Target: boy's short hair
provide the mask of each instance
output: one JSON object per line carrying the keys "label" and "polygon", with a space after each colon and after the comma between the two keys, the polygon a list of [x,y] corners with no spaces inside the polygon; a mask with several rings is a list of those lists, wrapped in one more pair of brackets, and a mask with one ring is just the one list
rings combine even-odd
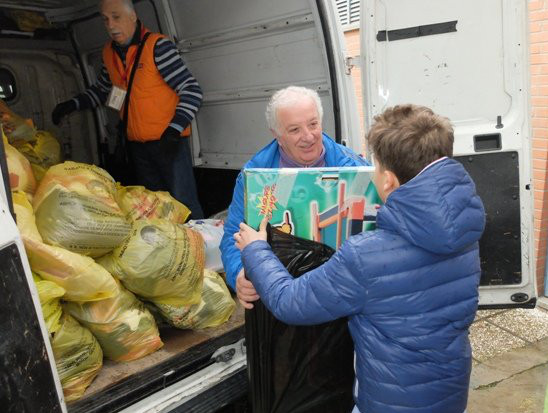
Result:
{"label": "boy's short hair", "polygon": [[375,116],[373,124],[366,138],[369,149],[384,168],[393,172],[397,177],[401,186],[412,179],[428,165],[434,161],[445,156],[452,156],[454,138],[453,129],[448,119],[436,114],[427,107],[410,104],[393,106],[385,110],[382,114]]}

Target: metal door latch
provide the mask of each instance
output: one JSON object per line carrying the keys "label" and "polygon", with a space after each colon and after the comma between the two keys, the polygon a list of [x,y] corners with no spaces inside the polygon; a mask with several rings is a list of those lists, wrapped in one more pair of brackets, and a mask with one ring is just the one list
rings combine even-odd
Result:
{"label": "metal door latch", "polygon": [[357,55],[359,56],[346,56],[345,59],[345,74],[350,75],[354,67],[360,67],[360,62],[359,57],[361,56]]}
{"label": "metal door latch", "polygon": [[235,348],[231,348],[219,354],[217,354],[214,358],[216,362],[225,362],[225,363],[231,360],[234,356],[236,352]]}

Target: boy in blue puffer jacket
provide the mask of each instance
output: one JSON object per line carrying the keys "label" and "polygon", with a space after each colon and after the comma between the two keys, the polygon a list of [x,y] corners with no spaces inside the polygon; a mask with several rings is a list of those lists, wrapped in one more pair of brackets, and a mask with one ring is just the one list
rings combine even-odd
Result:
{"label": "boy in blue puffer jacket", "polygon": [[348,316],[349,328],[355,344],[356,376],[354,395],[357,412],[366,413],[463,413],[466,407],[472,359],[468,331],[477,310],[480,267],[478,243],[485,226],[484,209],[473,182],[461,164],[452,160],[453,130],[448,120],[421,106],[402,105],[390,108],[377,117],[366,139],[377,163],[374,181],[379,194],[385,203],[378,211],[377,230],[358,234],[348,239],[327,263],[296,279],[289,274],[272,252],[266,240],[266,220],[258,232],[242,223],[234,237],[242,255],[245,271],[267,308],[278,318],[287,324],[302,325],[317,324]]}

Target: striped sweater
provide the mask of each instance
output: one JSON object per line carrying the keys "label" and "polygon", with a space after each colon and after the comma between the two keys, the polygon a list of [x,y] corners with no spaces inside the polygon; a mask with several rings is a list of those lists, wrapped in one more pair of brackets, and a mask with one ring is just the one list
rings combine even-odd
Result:
{"label": "striped sweater", "polygon": [[[179,99],[173,119],[169,125],[180,132],[189,125],[202,103],[202,91],[197,81],[192,75],[183,61],[174,43],[169,38],[162,38],[157,41],[154,47],[154,58],[158,71],[164,80],[178,95]],[[78,110],[94,108],[105,103],[112,87],[111,81],[106,68],[103,64],[96,83],[85,91],[74,98]],[[115,50],[125,64],[127,47],[123,48],[113,43]],[[139,43],[140,25],[139,23],[130,45]]]}

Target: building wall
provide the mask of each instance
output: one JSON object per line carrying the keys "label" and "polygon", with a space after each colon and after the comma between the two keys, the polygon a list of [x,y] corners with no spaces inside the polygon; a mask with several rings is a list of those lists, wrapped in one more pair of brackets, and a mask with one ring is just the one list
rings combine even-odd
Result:
{"label": "building wall", "polygon": [[544,294],[544,285],[545,263],[548,233],[548,110],[548,0],[529,0],[530,40],[531,101],[533,137],[533,172],[534,206],[535,250],[535,256],[537,268],[537,282],[539,294]]}
{"label": "building wall", "polygon": [[[364,129],[364,125],[362,93],[361,71],[360,67],[355,66],[351,72],[354,84],[357,102],[358,109],[360,120],[361,136],[363,136]],[[353,29],[345,31],[344,35],[345,35],[346,50],[347,56],[360,56],[360,32],[358,28]]]}
{"label": "building wall", "polygon": [[[530,45],[531,101],[532,117],[531,122],[533,130],[532,140],[533,144],[533,179],[534,201],[534,240],[536,271],[536,277],[539,295],[544,295],[545,264],[548,234],[548,0],[528,0],[530,27]],[[359,29],[344,31],[348,56],[359,56],[360,50]],[[361,73],[359,68],[354,68],[352,72],[360,116],[362,131],[364,125],[361,80]]]}

